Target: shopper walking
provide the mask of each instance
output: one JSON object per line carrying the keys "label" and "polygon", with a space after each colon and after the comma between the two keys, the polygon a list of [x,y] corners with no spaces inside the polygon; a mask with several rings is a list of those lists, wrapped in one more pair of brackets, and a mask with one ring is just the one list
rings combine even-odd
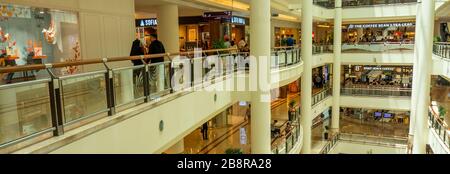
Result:
{"label": "shopper walking", "polygon": [[208,140],[208,122],[207,122],[205,123],[204,123],[201,129],[202,135],[203,140]]}
{"label": "shopper walking", "polygon": [[249,103],[244,119],[244,121],[246,121],[250,120],[251,116],[251,106]]}
{"label": "shopper walking", "polygon": [[286,42],[287,46],[291,47],[294,46],[294,40],[293,35],[291,35],[287,38]]}

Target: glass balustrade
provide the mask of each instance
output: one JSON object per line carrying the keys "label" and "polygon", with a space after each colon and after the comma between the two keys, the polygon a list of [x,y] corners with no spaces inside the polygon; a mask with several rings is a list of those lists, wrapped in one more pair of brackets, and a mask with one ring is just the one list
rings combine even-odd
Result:
{"label": "glass balustrade", "polygon": [[75,75],[73,76],[65,76],[60,78],[61,84],[61,94],[64,120],[64,124],[71,124],[102,113],[106,113],[109,109],[107,105],[107,96],[105,75],[106,71],[99,71],[95,72]]}
{"label": "glass balustrade", "polygon": [[391,96],[404,97],[411,97],[412,93],[412,89],[408,88],[402,88],[386,86],[387,87],[375,87],[367,86],[364,88],[356,86],[354,87],[345,87],[341,88],[341,95],[352,96],[378,96],[382,97],[386,96],[387,97]]}
{"label": "glass balustrade", "polygon": [[446,59],[450,60],[450,42],[436,42],[438,43],[434,43],[433,48],[433,53],[436,55]]}
{"label": "glass balustrade", "polygon": [[319,92],[312,96],[312,106],[314,106],[322,101],[332,95],[332,90],[329,88],[327,88]]}
{"label": "glass balustrade", "polygon": [[138,100],[143,100],[145,97],[144,85],[145,85],[146,74],[145,65],[140,65],[140,66],[121,68],[112,70],[113,73],[114,95],[116,107],[119,107],[131,104]]}
{"label": "glass balustrade", "polygon": [[414,51],[415,46],[414,43],[410,42],[405,43],[401,42],[373,42],[369,43],[346,43],[342,44],[342,52],[345,53],[370,53],[379,52],[398,51]]}
{"label": "glass balustrade", "polygon": [[340,134],[338,133],[333,135],[332,135],[328,142],[325,145],[320,152],[320,154],[328,154],[337,144],[340,139]]}
{"label": "glass balustrade", "polygon": [[[400,4],[403,3],[415,3],[418,1],[416,0],[342,0],[342,5],[344,8],[357,7],[371,6],[378,5]],[[335,7],[335,3],[334,0],[314,0],[314,4],[325,8],[333,8]]]}
{"label": "glass balustrade", "polygon": [[436,115],[432,109],[430,109],[429,114],[429,121],[431,126],[430,128],[434,129],[434,130],[438,136],[448,149],[449,147],[450,149],[450,130],[447,125],[443,122],[443,120],[439,118],[440,117]]}
{"label": "glass balustrade", "polygon": [[329,53],[333,53],[333,45],[313,45],[313,54],[320,54]]}
{"label": "glass balustrade", "polygon": [[283,132],[281,136],[276,137],[271,141],[273,141],[272,146],[272,153],[275,154],[289,154],[293,149],[297,143],[303,139],[301,139],[302,133],[302,131],[300,123],[300,110],[298,107],[297,112],[296,121],[293,121],[292,124],[284,126],[285,127]]}
{"label": "glass balustrade", "polygon": [[10,85],[6,85],[0,86],[0,147],[7,145],[16,141],[25,140],[36,135],[52,131],[51,102],[49,86],[50,79],[45,79],[28,82],[18,83]]}
{"label": "glass balustrade", "polygon": [[[109,69],[107,64],[98,64],[97,67],[103,67],[104,70],[88,72],[65,76],[55,76],[52,72],[52,68],[47,69],[52,78],[5,85],[0,85],[0,147],[9,146],[35,137],[44,134],[62,135],[66,131],[85,125],[97,119],[115,114],[116,110],[123,110],[147,102],[153,101],[161,97],[195,85],[204,84],[209,80],[216,79],[235,72],[240,68],[248,71],[248,64],[242,65],[240,61],[248,61],[249,53],[235,53],[223,51],[217,52],[218,56],[209,56],[203,55],[197,58],[174,59],[170,61],[146,65]],[[278,48],[273,50],[273,55],[278,55],[271,58],[272,68],[280,68],[301,63],[299,48],[291,48]],[[299,135],[299,131],[292,131],[292,136],[286,138],[284,145],[288,149],[293,147],[293,143]],[[198,69],[194,67],[205,67]]]}

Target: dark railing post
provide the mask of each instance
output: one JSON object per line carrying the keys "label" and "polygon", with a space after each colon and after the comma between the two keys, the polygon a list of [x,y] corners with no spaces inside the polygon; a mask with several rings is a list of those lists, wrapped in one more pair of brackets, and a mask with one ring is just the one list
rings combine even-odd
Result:
{"label": "dark railing post", "polygon": [[174,91],[173,87],[171,86],[173,86],[172,82],[172,78],[174,74],[174,70],[173,63],[170,57],[171,56],[166,56],[168,57],[170,61],[169,68],[169,75],[168,79],[169,77],[168,82],[169,80],[170,93],[173,93]]}
{"label": "dark railing post", "polygon": [[145,64],[144,68],[143,79],[144,95],[145,97],[144,102],[147,103],[150,101],[151,101],[150,92],[150,86],[149,79],[150,81],[149,74],[149,65],[147,64]]}
{"label": "dark railing post", "polygon": [[288,65],[288,59],[287,50],[284,50],[285,63],[285,67],[289,66]]}
{"label": "dark railing post", "polygon": [[49,73],[51,77],[51,80],[48,84],[49,88],[49,94],[51,113],[51,117],[52,127],[56,128],[53,132],[54,137],[55,136],[59,136],[64,134],[64,133],[63,113],[62,108],[63,108],[61,96],[62,91],[61,90],[61,82],[58,77],[56,77],[53,73],[50,68],[53,67],[50,65],[46,65],[47,69],[46,69],[48,73]]}
{"label": "dark railing post", "polygon": [[103,58],[103,63],[106,69],[105,78],[106,90],[107,106],[109,110],[108,112],[108,116],[112,116],[115,115],[116,108],[115,107],[115,103],[114,80],[114,74],[111,68],[108,67],[106,63],[107,63],[107,58]]}
{"label": "dark railing post", "polygon": [[191,75],[191,85],[189,86],[194,87],[195,85],[195,72],[194,67],[195,69],[194,65],[195,67],[195,58],[196,60],[195,56],[193,56],[195,57],[190,60],[191,72],[190,71]]}

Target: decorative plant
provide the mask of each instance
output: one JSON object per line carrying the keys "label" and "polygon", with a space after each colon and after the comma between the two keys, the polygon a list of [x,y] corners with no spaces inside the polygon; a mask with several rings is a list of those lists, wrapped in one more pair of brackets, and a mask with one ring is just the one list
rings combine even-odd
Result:
{"label": "decorative plant", "polygon": [[441,42],[441,37],[437,36],[434,37],[434,42]]}
{"label": "decorative plant", "polygon": [[236,148],[230,148],[226,150],[225,153],[226,154],[243,154],[242,149]]}
{"label": "decorative plant", "polygon": [[442,120],[445,116],[446,116],[447,112],[445,108],[441,106],[439,106],[438,110],[439,108],[439,115]]}
{"label": "decorative plant", "polygon": [[214,41],[212,45],[212,48],[215,49],[225,49],[226,47],[225,42],[222,40],[218,40],[220,41]]}
{"label": "decorative plant", "polygon": [[291,101],[289,104],[290,107],[294,107],[296,105],[296,101]]}

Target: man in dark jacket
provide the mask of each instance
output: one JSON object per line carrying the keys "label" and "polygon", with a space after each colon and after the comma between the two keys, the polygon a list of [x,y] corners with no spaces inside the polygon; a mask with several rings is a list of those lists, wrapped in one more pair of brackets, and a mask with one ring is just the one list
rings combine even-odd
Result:
{"label": "man in dark jacket", "polygon": [[[149,46],[149,54],[157,54],[166,53],[164,46],[158,39],[157,34],[151,34],[150,36],[151,44]],[[164,62],[164,57],[160,57],[158,58],[153,58],[151,59],[151,63],[155,63]]]}
{"label": "man in dark jacket", "polygon": [[[151,73],[150,80],[151,80],[150,87],[150,92],[153,93],[157,93],[164,90],[166,81],[171,79],[165,79],[165,74],[164,76],[166,70],[165,65],[159,65],[155,66],[150,66],[150,75]],[[149,46],[149,54],[157,54],[166,53],[165,50],[164,45],[158,39],[157,35],[155,34],[151,34],[150,39],[151,39],[151,43]],[[159,58],[154,58],[148,59],[151,61],[147,61],[145,62],[150,63],[152,64],[157,63],[164,62],[164,57],[157,57]]]}

